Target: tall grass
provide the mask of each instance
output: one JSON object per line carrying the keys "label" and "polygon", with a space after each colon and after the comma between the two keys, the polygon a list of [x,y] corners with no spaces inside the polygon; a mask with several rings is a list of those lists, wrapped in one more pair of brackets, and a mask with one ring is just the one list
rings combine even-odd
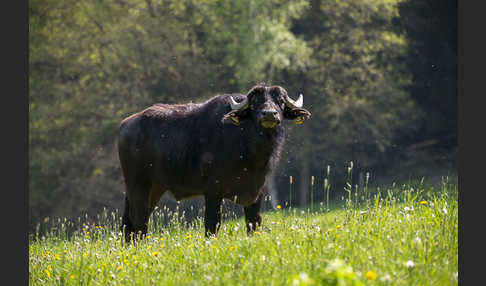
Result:
{"label": "tall grass", "polygon": [[247,235],[243,219],[230,219],[224,222],[217,238],[205,239],[203,220],[198,219],[190,223],[186,222],[178,211],[156,210],[151,219],[147,238],[128,245],[122,243],[122,235],[119,231],[121,220],[117,213],[102,213],[97,224],[85,224],[72,234],[65,233],[65,220],[55,220],[50,231],[43,236],[32,237],[29,246],[29,284],[34,285],[257,285],[457,285],[458,267],[458,221],[457,186],[445,181],[439,188],[425,187],[421,184],[393,186],[382,189],[367,189],[363,196],[348,196],[347,202],[321,203],[312,212],[308,209],[288,208],[263,213],[263,226],[251,236]]}

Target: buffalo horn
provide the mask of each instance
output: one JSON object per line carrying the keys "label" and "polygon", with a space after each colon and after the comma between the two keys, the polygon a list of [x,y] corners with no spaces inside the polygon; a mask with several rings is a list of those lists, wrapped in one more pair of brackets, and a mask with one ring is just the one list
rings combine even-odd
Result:
{"label": "buffalo horn", "polygon": [[291,99],[288,95],[285,96],[286,104],[288,107],[293,108],[302,108],[303,104],[303,96],[304,95],[300,94],[298,99],[295,101]]}
{"label": "buffalo horn", "polygon": [[245,109],[248,105],[248,99],[246,98],[241,102],[239,103],[234,100],[232,96],[229,96],[230,100],[231,108],[234,110]]}

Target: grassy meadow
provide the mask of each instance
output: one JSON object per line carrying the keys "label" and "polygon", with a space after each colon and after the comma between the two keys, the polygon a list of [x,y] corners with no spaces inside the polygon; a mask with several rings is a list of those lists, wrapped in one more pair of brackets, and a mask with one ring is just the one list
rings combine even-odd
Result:
{"label": "grassy meadow", "polygon": [[119,231],[120,217],[104,214],[96,224],[87,224],[72,235],[66,235],[66,220],[57,220],[49,233],[42,236],[33,234],[29,242],[29,285],[423,285],[458,285],[458,217],[457,186],[444,182],[441,187],[425,187],[420,184],[395,186],[383,189],[369,190],[361,194],[350,191],[350,196],[340,203],[334,204],[328,209],[325,202],[316,202],[313,210],[281,208],[263,213],[263,226],[251,236],[247,236],[243,218],[224,220],[217,238],[204,238],[204,226],[201,219],[189,224],[174,215],[167,224],[157,223],[163,219],[160,212],[156,212],[151,218],[148,237],[128,245],[122,243],[122,235]]}

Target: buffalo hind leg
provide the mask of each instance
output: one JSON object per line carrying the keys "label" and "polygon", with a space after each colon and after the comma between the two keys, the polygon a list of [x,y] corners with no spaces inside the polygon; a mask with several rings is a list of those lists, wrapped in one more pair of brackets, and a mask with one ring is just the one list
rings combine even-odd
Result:
{"label": "buffalo hind leg", "polygon": [[205,234],[207,238],[213,235],[217,235],[221,222],[221,216],[222,196],[206,194],[205,197],[205,216],[204,220],[205,226]]}
{"label": "buffalo hind leg", "polygon": [[254,231],[255,231],[257,227],[261,226],[262,220],[262,218],[260,214],[261,204],[263,196],[263,194],[261,194],[254,203],[246,207],[244,207],[245,219],[246,224],[247,228],[247,233],[250,234]]}

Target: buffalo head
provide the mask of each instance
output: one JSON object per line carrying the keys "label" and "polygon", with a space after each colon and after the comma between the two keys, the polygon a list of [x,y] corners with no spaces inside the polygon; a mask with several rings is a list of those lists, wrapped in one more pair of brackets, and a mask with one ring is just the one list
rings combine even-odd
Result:
{"label": "buffalo head", "polygon": [[266,129],[272,129],[279,125],[284,119],[295,120],[297,124],[301,124],[305,120],[309,118],[311,114],[308,110],[302,108],[303,104],[303,96],[301,93],[296,101],[289,97],[286,90],[279,86],[271,86],[257,85],[251,89],[243,99],[238,102],[231,95],[229,99],[231,107],[231,111],[223,116],[222,122],[227,123],[231,123],[235,125],[239,125],[241,121],[247,120],[251,120],[260,126]]}

